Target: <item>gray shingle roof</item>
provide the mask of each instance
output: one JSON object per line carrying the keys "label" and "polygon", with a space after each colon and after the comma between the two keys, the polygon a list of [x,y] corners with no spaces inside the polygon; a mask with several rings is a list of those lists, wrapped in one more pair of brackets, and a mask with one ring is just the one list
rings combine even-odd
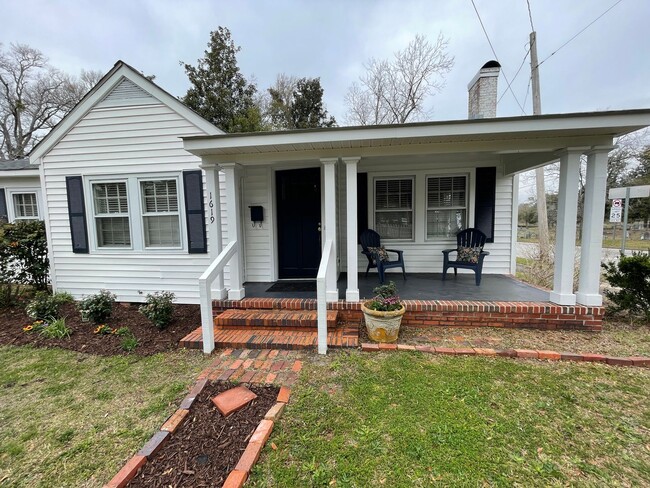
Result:
{"label": "gray shingle roof", "polygon": [[0,160],[0,171],[8,171],[30,169],[34,169],[37,167],[29,165],[29,158],[19,158],[21,159],[7,160],[3,160],[5,161]]}

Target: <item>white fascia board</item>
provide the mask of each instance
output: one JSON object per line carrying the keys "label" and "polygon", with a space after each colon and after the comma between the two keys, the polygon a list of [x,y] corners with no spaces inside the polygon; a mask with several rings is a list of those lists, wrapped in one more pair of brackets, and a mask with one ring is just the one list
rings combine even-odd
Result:
{"label": "white fascia board", "polygon": [[0,179],[4,178],[15,177],[39,177],[39,171],[37,167],[32,169],[14,170],[0,171]]}
{"label": "white fascia board", "polygon": [[219,129],[188,108],[181,102],[174,97],[157,86],[142,75],[124,63],[119,63],[107,75],[106,79],[97,86],[69,113],[48,134],[45,138],[29,155],[31,164],[40,164],[43,157],[99,102],[124,78],[129,80],[156,98],[209,135],[218,135],[224,133]]}
{"label": "white fascia board", "polygon": [[593,130],[608,130],[611,134],[627,133],[650,125],[650,109],[629,113],[615,113],[608,112],[559,115],[555,117],[532,118],[518,117],[503,119],[482,119],[399,126],[377,126],[341,130],[333,129],[299,132],[284,132],[211,137],[197,136],[183,138],[185,150],[197,155],[209,154],[210,150],[219,149],[221,154],[228,154],[228,149],[235,149],[239,152],[259,152],[270,146],[287,146],[287,152],[304,149],[312,144],[335,143],[350,141],[369,141],[373,140],[448,137],[468,137],[499,135],[529,135],[538,138],[551,131],[580,131],[587,135]]}

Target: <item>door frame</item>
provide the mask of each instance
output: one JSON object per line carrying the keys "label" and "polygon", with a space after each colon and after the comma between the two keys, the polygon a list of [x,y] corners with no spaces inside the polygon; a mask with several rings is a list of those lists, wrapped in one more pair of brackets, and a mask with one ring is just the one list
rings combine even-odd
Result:
{"label": "door frame", "polygon": [[[324,203],[324,185],[322,184],[324,175],[323,166],[319,163],[305,161],[295,163],[291,163],[287,162],[271,167],[270,192],[271,211],[273,218],[273,224],[271,230],[271,242],[272,250],[271,255],[273,259],[273,263],[271,271],[271,277],[273,282],[279,281],[279,255],[277,205],[277,180],[276,173],[279,171],[304,169],[315,168],[319,168],[320,186],[321,224],[322,222],[322,215]],[[321,239],[321,250],[322,252],[323,239]]]}

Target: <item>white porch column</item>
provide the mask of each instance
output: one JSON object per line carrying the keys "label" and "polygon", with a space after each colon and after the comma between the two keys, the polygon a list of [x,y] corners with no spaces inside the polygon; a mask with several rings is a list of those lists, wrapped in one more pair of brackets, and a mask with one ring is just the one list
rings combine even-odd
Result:
{"label": "white porch column", "polygon": [[240,300],[244,298],[245,294],[245,290],[243,286],[243,255],[241,224],[240,195],[240,165],[233,163],[230,163],[221,165],[225,175],[225,190],[227,214],[228,218],[227,223],[228,238],[229,242],[237,241],[237,248],[236,256],[231,260],[229,265],[230,277],[230,288],[228,291],[228,299],[233,300]]}
{"label": "white porch column", "polygon": [[[222,232],[221,205],[220,195],[219,166],[212,163],[203,163],[200,168],[205,171],[206,177],[206,185],[208,206],[206,212],[209,248],[209,256],[212,262],[216,259],[223,249]],[[224,278],[223,273],[219,273],[216,278],[213,285],[212,292],[213,297],[217,299],[223,299],[228,295],[224,285]]]}
{"label": "white porch column", "polygon": [[331,240],[333,248],[333,261],[329,267],[326,280],[326,298],[327,302],[333,302],[338,301],[337,276],[337,262],[338,258],[336,233],[337,229],[336,218],[336,175],[335,170],[337,159],[333,158],[330,159],[321,159],[324,171],[324,212],[323,223],[325,240]]}
{"label": "white porch column", "polygon": [[602,297],[600,293],[600,273],[602,246],[604,213],[606,198],[606,189],[608,154],[612,146],[600,148],[595,148],[588,152],[586,179],[585,188],[580,267],[579,287],[576,297],[578,303],[591,306],[602,306]]}
{"label": "white porch column", "polygon": [[560,175],[558,199],[554,281],[553,290],[550,294],[550,301],[562,305],[575,305],[576,297],[573,291],[573,283],[577,214],[577,208],[579,184],[579,173],[580,157],[586,148],[566,148],[560,154]]}
{"label": "white porch column", "polygon": [[358,250],[357,241],[358,237],[357,220],[357,167],[360,157],[341,158],[346,165],[346,207],[347,229],[346,240],[347,238],[347,279],[346,302],[358,302],[360,298],[358,284]]}

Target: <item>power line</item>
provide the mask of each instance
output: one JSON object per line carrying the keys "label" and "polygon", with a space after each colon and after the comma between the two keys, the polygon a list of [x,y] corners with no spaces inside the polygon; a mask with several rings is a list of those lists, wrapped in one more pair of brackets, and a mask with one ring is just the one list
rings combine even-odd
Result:
{"label": "power line", "polygon": [[618,0],[600,15],[585,27],[554,51],[548,56],[540,62],[538,63],[537,67],[538,67],[564,47],[571,42],[592,25],[606,14],[624,0]]}
{"label": "power line", "polygon": [[[494,55],[496,60],[498,61],[498,56],[491,41],[480,15],[475,4],[474,0],[471,0],[471,2],[475,11],[483,31]],[[523,113],[525,113],[525,111],[521,104],[517,98],[513,90],[512,91],[511,83],[505,73],[505,70],[502,71],[504,78],[508,84],[508,88],[512,94]]]}
{"label": "power line", "polygon": [[528,96],[531,85],[532,80],[532,76],[533,75],[529,76],[529,80],[528,83],[524,100],[523,104],[525,106]]}
{"label": "power line", "polygon": [[[530,46],[529,46],[522,60],[520,65],[511,82],[506,88],[498,99],[496,104],[498,104],[506,93],[507,93],[511,83],[514,83],[524,64],[527,58],[530,51]],[[523,105],[525,106],[525,100]]]}
{"label": "power line", "polygon": [[534,33],[535,29],[533,25],[533,22],[531,9],[530,2],[529,0],[526,0],[530,24],[531,25],[531,29]]}

